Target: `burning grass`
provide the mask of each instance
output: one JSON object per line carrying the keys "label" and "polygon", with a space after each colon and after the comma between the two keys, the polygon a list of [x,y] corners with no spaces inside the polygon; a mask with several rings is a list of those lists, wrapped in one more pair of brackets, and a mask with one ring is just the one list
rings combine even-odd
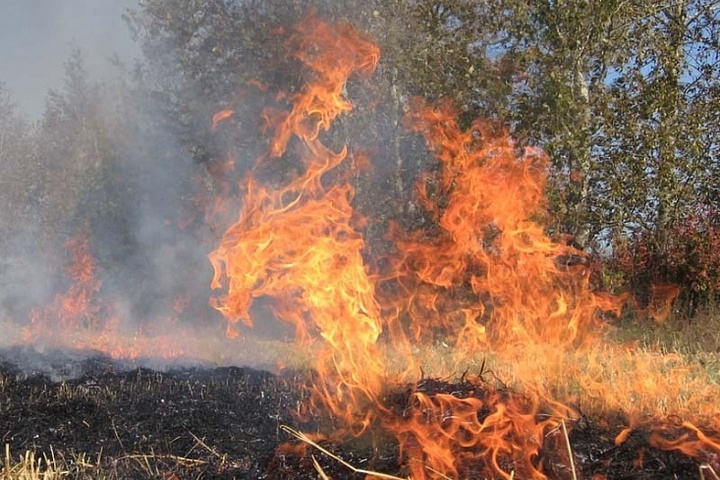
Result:
{"label": "burning grass", "polygon": [[[399,463],[399,443],[376,425],[357,438],[341,440],[317,439],[313,440],[333,455],[327,455],[288,434],[283,425],[316,437],[313,432],[326,431],[339,419],[321,416],[300,420],[291,414],[303,400],[303,387],[311,378],[306,374],[272,374],[235,368],[182,369],[160,372],[145,369],[121,370],[126,367],[109,358],[88,357],[70,370],[84,373],[77,378],[54,382],[45,375],[23,373],[6,360],[0,375],[0,428],[4,440],[13,450],[32,453],[5,459],[4,478],[178,478],[317,479],[321,471],[330,478],[365,478],[363,471],[375,471],[406,479],[408,469]],[[583,414],[573,418],[569,417],[549,432],[536,458],[551,478],[606,478],[610,479],[711,478],[712,459],[702,462],[675,451],[663,450],[652,445],[653,430],[646,424],[626,433],[622,442],[616,440],[621,429],[616,422],[625,412],[605,410],[602,418]],[[485,419],[497,413],[497,400],[534,411],[534,399],[504,385],[491,360],[476,365],[464,378],[440,380],[431,377],[385,392],[383,402],[401,418],[414,410],[419,395],[436,399],[446,395],[469,402],[479,402],[478,415]],[[518,466],[501,453],[500,464],[516,478],[526,478]],[[471,465],[461,478],[482,478],[483,463]],[[535,422],[550,418],[542,408],[531,414]],[[4,351],[4,358],[17,358],[17,352]],[[430,354],[446,356],[442,346]],[[426,419],[442,425],[442,417]],[[567,455],[569,442],[574,466]],[[674,436],[684,428],[678,422]],[[332,457],[343,459],[352,469]]]}
{"label": "burning grass", "polygon": [[[15,448],[59,456],[58,444],[74,446],[63,459],[84,451],[100,469],[128,477],[206,475],[216,478],[353,478],[374,470],[414,478],[683,478],[715,469],[720,455],[720,389],[716,373],[680,347],[612,341],[612,324],[628,298],[594,290],[584,253],[545,232],[547,155],[537,148],[518,149],[511,137],[479,119],[463,130],[449,104],[430,105],[420,99],[408,105],[404,128],[423,137],[438,166],[418,180],[416,201],[433,227],[388,225],[385,241],[391,244],[382,258],[368,259],[363,217],[354,208],[353,172],[345,164],[350,147],[332,151],[323,141],[335,118],[352,110],[345,86],[351,76],[370,78],[381,54],[372,42],[346,22],[335,26],[309,16],[288,34],[288,56],[304,69],[308,82],[294,92],[279,92],[263,114],[265,131],[272,134],[267,150],[244,178],[240,214],[208,257],[214,269],[211,304],[227,319],[227,338],[212,340],[192,327],[184,329],[170,317],[155,331],[126,328],[115,306],[97,297],[100,288],[87,240],[81,236],[67,244],[75,259],[67,273],[74,283],[47,308],[36,310],[20,335],[25,342],[103,351],[110,357],[136,360],[151,355],[221,364],[265,365],[272,359],[308,372],[300,376],[260,374],[238,369],[179,370],[162,373],[145,370],[115,371],[113,362],[84,365],[79,379],[54,382],[44,377],[7,374],[1,385],[11,396],[1,412],[16,422],[4,424],[5,440]],[[256,323],[257,302],[268,302],[275,317],[295,330],[296,348],[275,356],[284,345],[256,345],[238,332]],[[349,463],[322,464],[309,454],[308,447],[318,445]],[[268,180],[262,169],[278,159],[293,166],[282,179]],[[282,423],[312,433],[293,444]],[[224,110],[213,119],[213,128],[234,113]]]}

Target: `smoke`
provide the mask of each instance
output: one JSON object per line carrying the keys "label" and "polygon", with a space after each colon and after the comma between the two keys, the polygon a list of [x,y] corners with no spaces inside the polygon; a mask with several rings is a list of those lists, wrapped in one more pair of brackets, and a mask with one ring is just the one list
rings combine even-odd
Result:
{"label": "smoke", "polygon": [[[212,352],[210,346],[223,341],[225,321],[209,304],[212,269],[206,255],[217,246],[223,231],[237,219],[242,178],[246,170],[266,151],[266,142],[256,140],[263,136],[262,110],[267,106],[263,85],[240,82],[238,96],[225,99],[237,113],[211,134],[211,117],[219,108],[213,104],[193,105],[188,119],[169,118],[168,106],[178,102],[157,78],[141,70],[113,68],[106,58],[118,52],[128,65],[141,48],[132,42],[121,15],[134,1],[115,2],[110,9],[86,0],[69,5],[50,2],[11,7],[6,17],[19,26],[32,21],[34,37],[23,37],[15,26],[2,32],[28,62],[22,66],[16,58],[0,58],[21,79],[28,70],[43,83],[10,83],[22,114],[39,119],[42,109],[37,102],[51,88],[57,91],[52,104],[60,109],[60,115],[45,115],[35,132],[35,180],[28,180],[27,197],[34,202],[35,219],[13,228],[12,241],[0,263],[0,321],[12,326],[13,333],[0,341],[47,347],[99,351],[120,357],[211,358],[220,362],[248,365],[273,364],[266,354],[250,356],[234,343],[236,353]],[[367,151],[358,150],[351,161],[363,172],[359,180],[357,209],[373,212],[378,219],[398,215],[398,202],[377,202],[398,188],[389,179],[405,145],[378,142],[378,131],[396,131],[396,118],[383,111],[366,120],[350,120],[332,147],[338,149],[351,140],[359,146],[375,145]],[[99,97],[85,102],[94,117],[73,131],[75,91],[68,91],[63,67],[74,47],[80,49],[89,81],[99,83]],[[266,342],[293,337],[293,328],[276,320],[271,303],[259,298],[251,314],[255,321],[254,335]],[[93,259],[92,282],[75,289],[78,280],[67,273],[78,260],[63,241],[86,233],[89,238],[89,254]],[[280,158],[260,173],[280,185],[287,166]],[[364,175],[370,157],[391,158],[390,151],[396,151],[394,158],[371,175]],[[212,171],[230,150],[235,152],[236,171]],[[182,91],[184,100],[208,97],[201,82]],[[369,237],[380,236],[385,225],[373,219],[368,227]],[[223,213],[213,212],[212,202],[219,196],[229,200]],[[88,297],[83,311],[71,297],[79,292]],[[208,152],[188,151],[187,143],[204,146]],[[116,78],[104,78],[111,67]],[[358,138],[348,132],[370,132]]]}
{"label": "smoke", "polygon": [[[193,359],[198,351],[208,350],[205,337],[223,337],[219,316],[208,304],[212,271],[206,255],[214,247],[200,227],[203,213],[194,210],[205,170],[185,148],[153,97],[157,93],[128,67],[124,72],[108,58],[117,55],[126,66],[140,53],[121,14],[138,3],[134,0],[107,3],[84,0],[69,2],[46,1],[5,4],[0,26],[4,49],[0,49],[1,81],[6,82],[17,108],[14,114],[37,121],[30,135],[32,145],[1,164],[0,172],[8,183],[15,172],[13,187],[24,200],[28,215],[16,214],[7,203],[3,206],[0,270],[0,347],[30,345],[47,353],[57,348],[72,351],[136,358],[154,356],[170,359]],[[98,88],[79,127],[73,123],[77,99],[69,88],[65,65],[74,48],[79,50],[88,81]],[[79,268],[77,254],[62,241],[87,235],[92,265],[85,274],[92,280],[73,278]],[[15,348],[11,356],[31,370],[39,369]],[[52,100],[55,110],[49,119],[46,100],[50,88],[57,92]],[[9,165],[24,165],[12,173]],[[209,122],[196,128],[209,130]]]}
{"label": "smoke", "polygon": [[88,71],[95,77],[105,77],[113,71],[108,59],[116,55],[126,60],[138,57],[140,52],[122,18],[122,14],[129,8],[137,5],[137,0],[115,0],[111,2],[99,2],[92,0],[59,1],[53,0],[35,0],[31,2],[3,2],[0,18],[0,82],[6,84],[23,113],[32,119],[38,119],[42,115],[48,89],[60,87],[63,77],[63,63],[69,56],[73,48],[80,48],[86,54]]}
{"label": "smoke", "polygon": [[[25,232],[11,239],[11,243],[0,261],[0,322],[4,322],[9,325],[19,325],[26,321],[32,308],[47,303],[52,297],[56,281],[56,268],[52,259],[47,256],[37,254],[37,250],[33,252],[33,245],[38,246],[37,242],[33,241],[33,232]],[[12,335],[0,336],[0,347],[11,341]]]}
{"label": "smoke", "polygon": [[[135,193],[126,213],[127,224],[119,228],[116,224],[99,219],[92,228],[97,246],[109,246],[118,235],[128,235],[123,244],[105,252],[106,264],[112,263],[111,256],[121,254],[116,259],[118,266],[105,280],[108,286],[116,289],[128,303],[130,316],[134,322],[147,323],[162,315],[177,314],[188,322],[201,323],[213,313],[207,306],[211,269],[206,257],[211,246],[202,242],[196,227],[201,222],[193,201],[195,186],[192,180],[203,173],[203,167],[195,163],[170,132],[157,125],[149,132],[138,132],[134,141],[123,145],[125,158],[118,173],[129,183],[124,188]],[[160,113],[149,111],[139,111],[134,114],[145,118],[139,121],[145,124]],[[130,115],[126,121],[133,122],[139,120]]]}

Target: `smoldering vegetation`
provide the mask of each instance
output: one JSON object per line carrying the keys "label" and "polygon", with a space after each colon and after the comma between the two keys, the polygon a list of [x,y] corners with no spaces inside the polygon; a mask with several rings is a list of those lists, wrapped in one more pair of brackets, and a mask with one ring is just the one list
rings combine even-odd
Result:
{"label": "smoldering vegetation", "polygon": [[24,374],[3,360],[0,365],[0,383],[3,441],[17,451],[32,450],[40,456],[55,457],[55,467],[71,478],[153,478],[268,478],[266,473],[275,456],[275,450],[282,437],[279,425],[291,422],[289,413],[298,399],[297,389],[290,387],[298,380],[292,377],[274,377],[266,373],[236,368],[212,369],[180,369],[165,373],[144,369],[125,369],[115,361],[97,358],[83,360],[83,373],[77,379],[55,383],[45,376]]}
{"label": "smoldering vegetation", "polygon": [[[1,283],[0,320],[4,329],[0,388],[5,396],[2,410],[9,420],[2,428],[13,448],[46,453],[59,443],[73,446],[59,453],[71,464],[73,448],[97,456],[93,463],[106,475],[122,478],[205,476],[216,478],[316,478],[312,448],[285,443],[290,439],[279,427],[287,423],[310,432],[329,419],[298,420],[289,413],[305,399],[294,374],[276,376],[216,365],[259,365],[273,370],[275,360],[263,356],[268,349],[223,339],[224,323],[208,303],[212,273],[207,258],[229,223],[236,220],[243,175],[267,149],[267,124],[262,115],[288,107],[288,96],[303,86],[305,74],[286,48],[289,27],[307,13],[302,2],[208,2],[202,6],[150,0],[128,17],[142,44],[145,57],[136,67],[118,66],[116,79],[99,82],[86,72],[80,50],[67,60],[66,83],[48,95],[46,112],[38,123],[27,123],[4,93],[0,110],[3,133],[0,198],[4,206],[0,220]],[[369,79],[353,79],[345,89],[359,107],[323,135],[323,143],[336,151],[350,143],[350,158],[335,174],[353,178],[357,191],[353,206],[365,217],[366,258],[377,260],[393,248],[384,235],[390,222],[435,232],[412,197],[419,172],[437,167],[417,134],[407,133],[400,120],[413,94],[438,99],[447,93],[458,103],[463,125],[514,93],[503,86],[527,75],[522,66],[472,56],[480,39],[454,50],[455,38],[435,39],[462,28],[464,19],[420,2],[375,4],[369,11],[366,2],[318,2],[321,13],[335,19],[347,15],[380,40],[386,57]],[[616,446],[618,430],[581,418],[568,437],[583,476],[605,475],[609,478],[688,477],[698,471],[698,460],[648,447],[649,432],[634,430],[628,441]],[[559,152],[552,188],[561,193],[552,199],[560,214],[550,230],[567,230],[585,239],[591,234],[583,223],[605,218],[586,192],[602,193],[612,172],[571,172],[575,148],[595,153],[603,148],[585,143],[586,125],[553,124],[547,112],[534,116],[524,108],[502,113],[528,115],[518,124],[543,125],[544,140]],[[398,446],[374,430],[356,441],[325,444],[351,463],[386,472],[408,473],[398,465]],[[390,393],[386,403],[400,416],[412,408],[411,392],[448,393],[483,399],[492,389],[430,380]],[[291,159],[263,163],[255,172],[265,184],[281,183],[295,174]],[[571,476],[559,435],[555,446],[536,457],[548,472]],[[272,320],[272,305],[259,304],[260,333],[272,339],[292,335]],[[336,478],[349,478],[347,469],[323,457],[323,469]],[[66,331],[107,343],[61,343]],[[227,108],[234,114],[213,129],[212,115]],[[461,52],[453,68],[444,68],[448,51]],[[493,74],[475,81],[476,63]],[[141,345],[112,341],[116,339],[149,340]],[[500,91],[486,88],[496,75]],[[577,118],[591,118],[584,103]],[[521,101],[529,84],[520,80]],[[200,351],[218,352],[209,358],[196,355]],[[553,133],[568,133],[553,145]],[[189,369],[187,361],[198,362],[200,369]],[[290,142],[291,155],[302,149]],[[518,146],[530,142],[526,131]],[[514,472],[511,460],[501,466]]]}
{"label": "smoldering vegetation", "polygon": [[[378,42],[382,53],[377,71],[366,81],[351,81],[345,89],[357,108],[322,136],[333,150],[352,145],[346,168],[356,175],[354,207],[366,218],[367,258],[379,258],[391,247],[383,240],[389,222],[432,228],[413,198],[419,173],[436,167],[417,135],[407,133],[400,120],[414,96],[454,102],[464,127],[479,116],[513,132],[519,147],[537,144],[552,153],[547,228],[556,235],[570,235],[590,253],[614,253],[616,257],[596,256],[598,287],[617,291],[631,290],[647,301],[654,283],[690,285],[679,293],[678,304],[692,313],[714,300],[716,223],[717,74],[712,66],[718,50],[712,35],[719,27],[710,2],[698,0],[677,7],[679,38],[652,3],[628,4],[617,10],[599,4],[588,10],[579,4],[547,15],[509,1],[466,9],[463,2],[449,2],[441,7],[431,2],[289,1],[244,2],[224,0],[178,6],[165,0],[145,0],[125,15],[143,55],[137,64],[115,64],[111,80],[87,73],[81,50],[66,60],[65,81],[46,96],[46,108],[39,122],[26,121],[4,88],[0,88],[0,295],[0,321],[23,327],[32,312],[68,290],[66,241],[86,229],[105,298],[112,298],[128,326],[147,324],[171,311],[182,320],[217,325],[220,317],[207,305],[210,268],[205,258],[229,222],[235,221],[243,174],[267,148],[267,131],[262,115],[266,108],[287,108],[287,99],[277,95],[302,88],[306,74],[289,55],[287,41],[293,25],[312,11],[332,21],[348,20]],[[258,174],[281,183],[292,166],[280,159],[265,165]],[[213,131],[212,115],[228,108],[235,114]],[[682,51],[697,52],[692,58],[678,58]],[[223,168],[232,155],[235,170]],[[642,64],[646,56],[663,60]],[[224,214],[212,206],[225,203]],[[566,59],[575,59],[572,73]],[[698,255],[683,254],[691,247]],[[682,48],[668,47],[677,40]]]}
{"label": "smoldering vegetation", "polygon": [[[87,327],[100,328],[112,315],[120,319],[119,331],[128,331],[148,327],[162,318],[175,317],[178,322],[192,322],[194,326],[217,326],[217,317],[207,303],[212,272],[206,257],[216,237],[198,226],[204,223],[203,195],[213,189],[206,166],[195,161],[172,130],[141,79],[119,69],[116,81],[101,83],[85,71],[81,51],[76,51],[66,64],[66,84],[49,93],[44,117],[36,123],[25,122],[6,92],[2,91],[3,160],[1,193],[3,206],[1,213],[0,321],[19,330],[29,325],[38,312],[78,281],[69,270],[78,262],[91,262],[92,302],[97,311]],[[68,240],[86,236],[88,248],[83,259],[74,258]],[[5,334],[0,342],[6,345],[19,339]],[[43,340],[51,344],[52,334]]]}
{"label": "smoldering vegetation", "polygon": [[[308,375],[289,372],[279,375],[233,367],[211,369],[179,367],[163,372],[124,365],[102,356],[71,359],[66,353],[65,364],[74,363],[82,373],[73,379],[54,381],[45,374],[19,371],[13,359],[0,354],[0,431],[15,453],[30,450],[40,458],[54,459],[53,467],[67,478],[139,479],[144,478],[317,479],[319,469],[331,478],[366,479],[365,472],[376,472],[406,478],[408,467],[399,465],[398,443],[379,428],[372,428],[359,437],[338,442],[328,438],[320,443],[332,457],[291,436],[286,425],[309,433],[332,426],[334,420],[320,416],[301,418],[293,414],[304,397],[299,386],[308,381]],[[697,478],[698,461],[673,451],[663,451],[648,445],[649,431],[638,429],[620,446],[611,440],[618,432],[607,424],[581,419],[574,422],[569,438],[575,463],[570,467],[560,432],[548,443],[558,445],[542,449],[535,458],[553,478],[589,478],[593,476],[614,479]],[[498,393],[505,399],[523,400],[520,394],[486,385],[428,379],[388,393],[385,403],[399,414],[413,408],[415,393],[432,394],[452,392],[455,396],[492,402]],[[469,479],[479,476],[487,466],[481,458],[463,472]],[[512,462],[501,454],[496,461],[513,470]],[[490,406],[477,412],[481,419],[493,411]]]}
{"label": "smoldering vegetation", "polygon": [[[85,69],[82,50],[78,50],[67,60],[65,84],[48,93],[44,117],[33,123],[25,120],[8,93],[0,88],[0,120],[3,138],[0,168],[0,304],[0,347],[5,347],[5,357],[16,355],[15,363],[29,372],[44,373],[57,380],[80,374],[77,358],[111,354],[120,365],[164,369],[195,365],[240,365],[274,370],[279,361],[288,362],[285,342],[293,333],[274,319],[270,308],[257,308],[257,340],[232,341],[225,336],[225,319],[210,305],[212,268],[207,258],[228,226],[237,219],[243,174],[266,143],[260,136],[262,95],[254,89],[240,92],[249,111],[248,115],[235,114],[228,124],[212,132],[212,107],[195,116],[171,110],[167,102],[180,102],[177,97],[170,98],[156,82],[151,65],[141,62],[131,67],[117,62],[113,79],[98,80]],[[237,130],[255,129],[254,143],[236,147]],[[204,139],[200,147],[188,139],[187,130]],[[31,349],[47,364],[43,367],[32,358]]]}
{"label": "smoldering vegetation", "polygon": [[[111,331],[120,336],[167,335],[199,328],[205,337],[224,336],[224,319],[210,306],[212,269],[207,257],[229,225],[236,221],[245,174],[267,150],[268,135],[265,112],[286,108],[287,102],[274,96],[300,88],[306,75],[295,60],[287,57],[287,34],[281,33],[305,14],[291,8],[278,18],[276,7],[259,8],[257,22],[250,25],[245,7],[227,11],[241,33],[232,52],[226,51],[228,26],[212,23],[221,19],[214,7],[203,10],[203,26],[179,49],[179,23],[160,26],[156,22],[189,20],[182,11],[163,21],[161,5],[149,4],[128,14],[128,25],[136,32],[144,57],[131,65],[115,60],[113,78],[98,78],[88,71],[81,47],[66,60],[64,84],[48,92],[45,111],[37,122],[27,122],[7,91],[0,89],[0,124],[4,138],[0,179],[0,286],[0,319],[8,333],[0,341],[3,345],[34,344],[43,349],[66,346],[57,338],[72,329],[98,336]],[[338,150],[351,142],[356,145],[341,175],[353,173],[357,184],[357,210],[367,218],[368,257],[377,256],[387,247],[384,238],[388,218],[410,223],[422,219],[417,210],[405,205],[427,153],[415,135],[398,136],[401,93],[365,88],[376,81],[387,82],[378,76],[349,84],[347,88],[357,98],[358,112],[324,135],[329,147]],[[255,332],[265,339],[288,339],[293,332],[275,320],[261,300]],[[297,168],[283,158],[265,163],[255,172],[265,183],[281,185]],[[88,311],[65,315],[62,310],[79,290]],[[213,129],[212,115],[229,107],[234,114]],[[417,162],[399,166],[400,153]],[[166,37],[154,36],[158,27],[171,33]],[[84,238],[82,255],[72,246]],[[200,54],[214,44],[211,56]]]}

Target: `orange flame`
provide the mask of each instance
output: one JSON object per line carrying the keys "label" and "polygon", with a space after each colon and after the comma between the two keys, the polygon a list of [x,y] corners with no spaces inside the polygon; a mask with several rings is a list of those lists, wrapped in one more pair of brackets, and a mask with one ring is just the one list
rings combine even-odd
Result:
{"label": "orange flame", "polygon": [[[66,247],[71,258],[66,274],[70,284],[65,292],[55,296],[49,305],[31,311],[29,325],[25,327],[16,340],[25,344],[49,343],[53,346],[104,353],[110,357],[123,359],[158,358],[172,359],[191,355],[195,358],[201,358],[201,342],[194,343],[187,340],[197,337],[197,332],[183,332],[172,316],[154,324],[155,331],[128,326],[127,318],[120,315],[119,301],[102,296],[102,283],[97,277],[99,266],[91,252],[89,229],[85,228],[66,242]],[[178,315],[189,306],[189,297],[178,295],[172,306]]]}
{"label": "orange flame", "polygon": [[[705,419],[719,416],[709,399],[718,390],[704,390],[684,403],[678,401],[678,378],[690,378],[688,369],[671,356],[652,356],[606,343],[607,315],[618,315],[627,297],[592,291],[585,253],[548,237],[544,228],[547,156],[538,149],[519,150],[508,135],[479,120],[466,130],[460,129],[448,104],[435,109],[417,100],[404,121],[409,130],[423,134],[439,163],[438,175],[421,178],[417,197],[437,225],[434,231],[403,232],[397,223],[388,230],[397,252],[379,267],[364,264],[363,220],[352,208],[354,189],[342,166],[349,156],[347,146],[336,153],[321,143],[321,133],[330,129],[334,118],[354,108],[344,95],[344,85],[353,74],[370,75],[379,59],[378,48],[346,23],[335,27],[310,16],[291,33],[292,54],[308,69],[310,81],[297,93],[277,95],[289,101],[289,110],[269,109],[263,112],[268,130],[274,132],[267,154],[258,158],[258,165],[284,155],[296,154],[299,172],[280,186],[263,184],[256,170],[247,175],[241,217],[225,233],[219,246],[209,257],[215,272],[211,287],[219,291],[211,302],[227,318],[229,333],[235,336],[238,323],[252,326],[251,307],[258,298],[272,299],[276,317],[293,325],[300,344],[314,344],[316,376],[306,410],[327,412],[339,422],[337,435],[358,435],[377,424],[396,435],[412,478],[515,477],[547,479],[540,452],[547,448],[560,451],[559,428],[579,415],[564,404],[583,400],[594,413],[605,408],[628,411],[628,426],[616,437],[619,443],[642,424],[644,408],[658,414],[658,400],[667,414],[692,405]],[[505,373],[518,394],[491,387],[479,377],[464,379],[465,390],[456,395],[422,390],[416,378],[433,347],[448,341],[453,344],[454,358],[446,369],[439,360],[434,372],[445,375],[482,354],[510,367]],[[692,455],[703,449],[716,449],[716,440],[690,423],[663,436],[660,426],[652,442],[661,448],[682,450]],[[401,410],[391,392],[408,381],[416,384]],[[299,149],[287,152],[292,139]],[[698,374],[696,386],[707,380]]]}
{"label": "orange flame", "polygon": [[[292,56],[305,66],[310,81],[293,95],[281,92],[274,98],[287,102],[287,109],[267,109],[263,116],[272,136],[268,150],[240,187],[243,197],[239,214],[209,257],[214,270],[212,303],[227,319],[227,337],[238,337],[239,324],[252,326],[251,308],[260,297],[270,301],[276,317],[294,326],[298,343],[312,349],[315,372],[310,397],[299,413],[327,413],[336,422],[334,436],[359,435],[376,426],[396,436],[407,472],[413,478],[545,478],[558,472],[569,477],[568,466],[546,466],[542,452],[554,451],[562,460],[566,452],[561,430],[584,413],[624,412],[614,441],[620,446],[639,427],[653,430],[648,440],[652,447],[679,451],[715,465],[720,454],[720,388],[696,366],[688,365],[680,355],[640,350],[607,342],[608,316],[618,315],[627,297],[592,291],[585,253],[545,234],[547,155],[538,149],[519,149],[508,135],[479,120],[463,131],[450,105],[431,106],[419,100],[411,104],[404,123],[409,131],[422,134],[438,162],[436,173],[423,176],[417,184],[417,199],[434,223],[432,230],[407,232],[391,223],[388,233],[396,248],[384,261],[366,265],[363,217],[353,210],[352,174],[372,172],[367,150],[329,149],[321,140],[336,118],[354,109],[345,95],[345,84],[355,75],[370,77],[379,60],[379,48],[348,24],[330,25],[310,16],[291,31]],[[98,264],[91,254],[89,232],[84,231],[66,244],[73,260],[67,270],[70,286],[48,307],[33,311],[31,324],[24,332],[25,343],[52,338],[56,344],[99,350],[122,359],[149,356],[203,358],[208,345],[203,340],[178,342],[178,334],[194,339],[197,332],[181,329],[176,316],[188,315],[191,299],[183,294],[168,302],[168,316],[152,331],[130,328],[117,302],[103,296]],[[233,157],[209,167],[197,203],[211,229],[226,222],[239,197],[229,179],[235,167]],[[659,324],[665,321],[678,294],[677,286],[655,286],[648,311]],[[296,173],[271,184],[263,181],[259,169],[279,156],[294,156]],[[481,375],[466,375],[448,393],[445,383],[419,379],[424,372],[437,377],[455,375],[466,366]],[[485,360],[506,384],[486,381]],[[235,113],[226,109],[212,117],[212,129]],[[257,83],[261,93],[269,86]]]}
{"label": "orange flame", "polygon": [[672,312],[672,308],[680,292],[679,286],[672,284],[657,284],[651,286],[650,299],[648,307],[648,315],[657,323],[662,325],[666,322]]}
{"label": "orange flame", "polygon": [[308,19],[299,26],[291,41],[297,46],[296,57],[315,72],[313,80],[301,91],[291,97],[292,107],[288,112],[267,112],[266,117],[275,131],[267,158],[283,155],[291,138],[297,137],[305,146],[302,159],[304,172],[281,189],[264,188],[251,174],[247,179],[247,190],[239,221],[227,230],[219,247],[209,256],[215,272],[211,288],[227,288],[227,294],[217,297],[213,303],[232,323],[241,322],[252,325],[249,310],[255,298],[267,296],[277,299],[275,311],[279,318],[294,325],[300,342],[320,337],[324,340],[317,366],[321,378],[331,380],[317,383],[318,399],[332,412],[349,421],[349,426],[359,432],[364,430],[370,422],[368,413],[360,407],[372,401],[381,389],[382,364],[376,346],[381,327],[373,286],[364,267],[361,253],[364,243],[354,226],[360,223],[351,206],[353,189],[348,183],[323,187],[323,176],[341,164],[347,156],[347,149],[333,153],[319,141],[320,132],[328,129],[336,116],[353,108],[341,93],[345,83],[352,73],[370,74],[379,58],[377,47],[364,38],[348,24],[335,28],[316,19]]}
{"label": "orange flame", "polygon": [[[544,192],[547,158],[541,150],[531,149],[518,153],[511,139],[492,131],[480,120],[465,132],[459,130],[452,109],[446,106],[436,110],[419,103],[412,110],[406,122],[409,128],[422,133],[442,165],[434,194],[429,193],[428,177],[418,187],[421,201],[435,217],[440,229],[440,236],[428,243],[426,231],[405,235],[394,228],[392,235],[397,241],[400,254],[391,276],[416,294],[404,299],[406,304],[394,307],[397,311],[414,312],[412,323],[422,322],[421,328],[415,327],[416,333],[424,334],[441,325],[451,338],[457,338],[462,351],[478,351],[491,345],[504,348],[514,345],[540,344],[564,349],[594,341],[604,328],[597,315],[600,310],[618,312],[623,299],[592,292],[589,287],[589,270],[581,263],[575,266],[563,265],[560,259],[571,256],[582,257],[583,253],[568,246],[551,241],[540,222],[545,206]],[[431,195],[445,200],[443,208],[438,207]],[[458,312],[454,319],[447,312]]]}
{"label": "orange flame", "polygon": [[31,312],[31,327],[27,328],[24,333],[27,339],[37,335],[42,328],[50,328],[53,333],[61,329],[98,328],[102,306],[96,302],[95,297],[101,286],[100,282],[95,278],[96,262],[90,251],[89,235],[86,231],[66,241],[66,247],[72,256],[72,262],[66,269],[66,274],[72,282],[66,293],[56,295],[51,305],[43,309],[36,309]]}
{"label": "orange flame", "polygon": [[211,130],[213,131],[218,127],[219,123],[231,117],[235,114],[235,111],[231,109],[228,109],[218,112],[213,116],[212,121]]}

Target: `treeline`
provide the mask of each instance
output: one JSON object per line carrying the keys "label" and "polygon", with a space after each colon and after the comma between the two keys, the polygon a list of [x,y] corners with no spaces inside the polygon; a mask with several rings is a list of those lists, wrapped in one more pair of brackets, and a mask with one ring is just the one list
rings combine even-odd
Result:
{"label": "treeline", "polygon": [[[287,54],[287,40],[294,24],[312,13],[337,21],[345,19],[377,41],[383,54],[374,77],[347,85],[349,95],[359,107],[327,136],[331,145],[351,144],[356,159],[371,158],[373,172],[358,175],[357,207],[369,218],[368,231],[380,239],[387,218],[409,223],[423,220],[411,200],[418,173],[434,166],[418,137],[402,127],[402,115],[414,96],[453,102],[466,126],[476,117],[485,117],[517,138],[518,146],[538,145],[552,156],[548,212],[551,234],[572,236],[574,242],[596,256],[598,284],[610,289],[633,289],[639,298],[646,297],[653,283],[674,283],[683,287],[682,300],[690,311],[715,301],[720,287],[720,204],[718,150],[720,103],[720,2],[707,0],[527,1],[294,0],[175,2],[167,0],[146,0],[126,18],[145,54],[141,63],[125,70],[113,84],[98,84],[87,79],[79,52],[67,61],[66,85],[49,95],[45,115],[36,125],[23,122],[4,92],[0,104],[0,187],[3,239],[13,238],[12,232],[33,230],[32,240],[57,244],[81,221],[101,236],[95,243],[104,262],[119,269],[144,264],[136,252],[158,240],[180,241],[155,223],[181,224],[203,238],[200,218],[187,213],[226,186],[223,166],[228,149],[236,154],[236,178],[265,150],[261,112],[281,101],[264,92],[291,91],[302,86],[304,73]],[[237,113],[214,132],[209,128],[211,115],[229,107]],[[284,165],[277,165],[264,174],[281,176]],[[239,187],[231,182],[229,194]]]}

